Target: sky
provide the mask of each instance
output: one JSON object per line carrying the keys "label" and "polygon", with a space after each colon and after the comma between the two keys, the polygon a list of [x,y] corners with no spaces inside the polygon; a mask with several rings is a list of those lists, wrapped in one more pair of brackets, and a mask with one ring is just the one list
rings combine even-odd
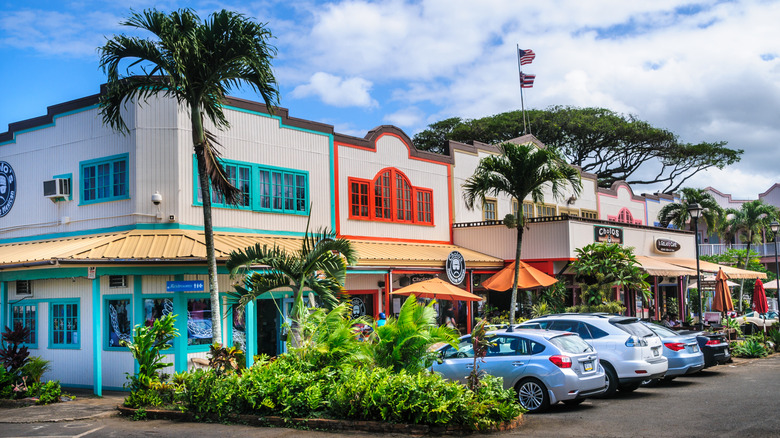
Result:
{"label": "sky", "polygon": [[[412,137],[431,123],[450,117],[479,118],[521,108],[516,47],[536,52],[534,63],[522,67],[525,73],[537,75],[533,87],[522,92],[526,109],[543,109],[554,105],[601,107],[635,117],[677,134],[681,141],[692,143],[726,141],[731,149],[745,149],[741,162],[726,168],[699,173],[683,185],[687,187],[712,187],[737,199],[754,199],[780,181],[780,0],[685,1],[565,0],[424,0],[348,1],[280,0],[254,1],[54,0],[0,0],[0,132],[8,131],[8,124],[46,114],[46,107],[98,93],[107,76],[100,70],[98,50],[114,34],[152,37],[119,24],[133,11],[154,8],[166,12],[185,7],[193,8],[202,18],[219,9],[238,11],[270,28],[278,55],[272,61],[281,96],[280,106],[289,109],[290,116],[333,125],[336,132],[361,137],[378,125],[395,125]],[[259,101],[259,97],[250,91],[237,91],[234,96]],[[651,193],[664,187],[638,186],[635,193]]]}

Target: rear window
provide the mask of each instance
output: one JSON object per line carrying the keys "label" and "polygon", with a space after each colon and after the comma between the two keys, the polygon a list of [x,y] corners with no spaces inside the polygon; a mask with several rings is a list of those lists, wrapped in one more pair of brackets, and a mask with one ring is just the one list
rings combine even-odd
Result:
{"label": "rear window", "polygon": [[564,352],[575,354],[590,352],[594,349],[580,337],[573,334],[567,334],[551,338],[549,341]]}
{"label": "rear window", "polygon": [[642,337],[653,336],[654,334],[649,328],[640,323],[630,319],[628,320],[609,321],[611,324],[620,329],[631,335]]}
{"label": "rear window", "polygon": [[656,326],[651,328],[651,330],[657,334],[659,336],[663,338],[676,337],[680,335],[676,332],[665,327],[660,326],[656,325]]}

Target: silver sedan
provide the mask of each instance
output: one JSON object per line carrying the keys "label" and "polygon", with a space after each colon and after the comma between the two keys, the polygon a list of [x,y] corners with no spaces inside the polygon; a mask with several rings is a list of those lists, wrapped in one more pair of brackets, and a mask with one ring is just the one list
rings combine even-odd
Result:
{"label": "silver sedan", "polygon": [[[518,329],[513,332],[495,331],[487,333],[494,346],[489,347],[484,362],[478,363],[480,369],[488,374],[503,378],[505,389],[515,388],[520,405],[531,412],[544,410],[549,406],[558,402],[575,405],[590,397],[602,394],[606,389],[605,372],[599,361],[597,352],[575,333]],[[470,336],[463,336],[458,349],[448,345],[440,348],[442,363],[434,363],[432,370],[451,380],[466,384],[466,378],[474,366],[474,354]]]}
{"label": "silver sedan", "polygon": [[[662,351],[664,356],[668,359],[668,369],[663,380],[671,380],[681,375],[690,374],[697,372],[704,368],[705,362],[703,353],[700,349],[695,333],[683,334],[653,323],[643,321],[642,323],[661,338],[664,347]],[[648,381],[643,384],[653,383],[654,382]]]}

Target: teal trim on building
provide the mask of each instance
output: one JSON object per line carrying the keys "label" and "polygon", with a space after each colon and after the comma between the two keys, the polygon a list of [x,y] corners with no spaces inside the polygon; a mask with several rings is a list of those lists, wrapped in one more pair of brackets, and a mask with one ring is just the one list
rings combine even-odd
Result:
{"label": "teal trim on building", "polygon": [[0,281],[0,327],[5,327],[9,325],[8,320],[10,317],[8,311],[7,282],[5,281]]}
{"label": "teal trim on building", "polygon": [[[110,345],[111,339],[111,333],[114,322],[111,317],[109,303],[109,301],[128,300],[129,304],[127,310],[129,314],[128,317],[132,327],[134,314],[133,307],[133,295],[129,294],[112,294],[110,295],[104,295],[103,297],[105,321],[103,333],[104,339],[103,346],[103,350],[108,351],[128,351],[127,348],[118,344],[113,346]],[[131,328],[130,336],[132,337],[133,332]],[[118,326],[116,329],[120,329]]]}
{"label": "teal trim on building", "polygon": [[386,274],[390,272],[389,270],[366,270],[354,271],[347,269],[347,274],[355,275],[366,274],[382,274],[382,275]]}
{"label": "teal trim on building", "polygon": [[[173,294],[173,310],[176,315],[175,327],[179,335],[174,341],[174,368],[176,372],[180,372],[187,371],[187,333],[186,300],[183,292]],[[174,281],[184,281],[184,275],[174,275]],[[185,309],[182,314],[181,309]]]}
{"label": "teal trim on building", "polygon": [[[130,189],[129,182],[130,162],[128,153],[125,153],[83,161],[79,162],[79,206],[113,201],[130,199]],[[98,166],[109,165],[109,173],[102,178],[98,173]],[[100,179],[109,186],[100,186]],[[100,188],[106,189],[105,194],[101,194]],[[91,198],[86,200],[88,191],[90,194]],[[87,184],[90,181],[92,181],[88,187]]]}
{"label": "teal trim on building", "polygon": [[19,131],[14,133],[13,139],[5,142],[0,143],[0,146],[8,144],[16,143],[16,137],[20,134],[32,132],[38,130],[47,128],[55,126],[57,119],[66,116],[98,108],[100,106],[96,104],[85,107],[55,115],[53,119],[52,123],[31,128]]}
{"label": "teal trim on building", "polygon": [[93,386],[94,394],[98,396],[102,396],[102,358],[101,341],[102,337],[101,320],[100,279],[100,277],[96,277],[92,282],[92,331],[93,337],[92,341],[93,357]]}
{"label": "teal trim on building", "polygon": [[[131,320],[133,327],[144,323],[142,292],[143,281],[141,275],[133,275],[133,317]],[[134,359],[134,373],[138,373],[140,367],[138,361]]]}
{"label": "teal trim on building", "polygon": [[246,305],[245,310],[245,334],[246,350],[245,355],[247,367],[251,367],[254,362],[254,356],[257,355],[257,342],[258,344],[257,335],[258,331],[257,326],[257,316],[256,303],[253,301]]}
{"label": "teal trim on building", "polygon": [[[80,298],[64,298],[58,299],[39,300],[45,302],[49,302],[49,329],[48,338],[49,340],[48,349],[81,349],[81,334],[82,316],[83,310],[81,305]],[[63,336],[55,336],[55,331]],[[55,320],[60,320],[59,324],[55,324]],[[93,299],[94,297],[94,284],[93,286]],[[57,329],[58,326],[62,328]]]}

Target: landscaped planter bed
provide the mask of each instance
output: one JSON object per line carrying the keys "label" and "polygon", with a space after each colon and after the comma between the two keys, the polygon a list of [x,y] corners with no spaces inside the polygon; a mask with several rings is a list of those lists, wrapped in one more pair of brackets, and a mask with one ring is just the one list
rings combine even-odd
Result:
{"label": "landscaped planter bed", "polygon": [[[467,428],[391,423],[379,421],[353,420],[345,420],[322,418],[288,418],[276,416],[262,416],[242,414],[230,417],[232,422],[261,427],[286,427],[335,431],[357,431],[377,433],[396,433],[414,435],[459,435],[475,433],[488,433],[512,430],[522,425],[523,421],[522,415],[509,422],[502,423],[488,430],[476,431]],[[141,410],[147,419],[158,419],[195,422],[201,421],[194,413],[174,410],[148,408]],[[130,408],[125,406],[118,406],[117,409],[122,416],[135,417],[139,409]]]}

